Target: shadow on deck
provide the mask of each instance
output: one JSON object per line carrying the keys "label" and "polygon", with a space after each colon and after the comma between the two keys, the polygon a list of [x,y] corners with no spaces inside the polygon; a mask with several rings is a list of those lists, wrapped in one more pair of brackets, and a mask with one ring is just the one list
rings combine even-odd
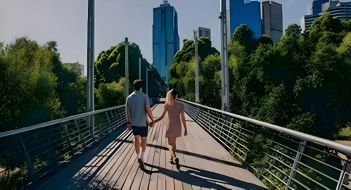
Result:
{"label": "shadow on deck", "polygon": [[[252,174],[247,170],[237,161],[217,142],[189,117],[187,115],[188,136],[177,139],[177,155],[180,160],[180,168],[178,169],[168,161],[169,159],[165,129],[162,121],[152,128],[149,128],[148,144],[144,157],[146,164],[145,170],[140,170],[133,147],[133,135],[127,130],[113,133],[96,146],[92,148],[85,153],[77,157],[53,175],[41,180],[35,189],[148,189],[152,190],[157,189],[244,189],[266,189],[266,187]],[[162,111],[162,105],[158,105],[154,110],[154,116],[159,116]]]}

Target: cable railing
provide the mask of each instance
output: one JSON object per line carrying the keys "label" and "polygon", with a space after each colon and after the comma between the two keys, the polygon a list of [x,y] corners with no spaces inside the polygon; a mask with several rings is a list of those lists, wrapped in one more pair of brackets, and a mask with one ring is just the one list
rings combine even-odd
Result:
{"label": "cable railing", "polygon": [[126,121],[124,104],[120,106],[94,111],[34,125],[10,131],[0,132],[0,189],[20,189],[36,182],[46,174],[54,170],[63,164],[68,162],[74,157],[83,153],[87,148],[92,146],[104,137],[119,128],[125,125]]}
{"label": "cable railing", "polygon": [[185,105],[185,110],[189,116],[217,140],[235,157],[239,160],[270,189],[350,189],[349,181],[351,165],[350,166],[351,147],[346,146],[332,141],[320,138],[300,132],[245,117],[180,99]]}

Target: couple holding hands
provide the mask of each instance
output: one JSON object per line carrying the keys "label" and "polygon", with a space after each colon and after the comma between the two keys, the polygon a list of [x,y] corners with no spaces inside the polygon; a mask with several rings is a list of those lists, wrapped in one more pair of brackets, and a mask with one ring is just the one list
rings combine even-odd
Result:
{"label": "couple holding hands", "polygon": [[164,106],[164,110],[161,116],[155,120],[154,120],[152,111],[149,104],[149,99],[147,95],[142,92],[143,80],[135,80],[133,83],[134,87],[134,91],[127,97],[126,102],[126,109],[127,125],[129,130],[132,130],[134,137],[134,146],[140,166],[143,170],[144,166],[144,154],[146,149],[146,145],[148,132],[147,114],[151,120],[150,126],[153,127],[157,122],[161,120],[165,117],[165,125],[161,127],[167,127],[165,136],[168,140],[168,145],[170,156],[170,163],[179,165],[179,160],[176,156],[176,139],[181,136],[182,132],[182,128],[181,121],[184,128],[184,136],[188,135],[187,134],[187,130],[184,111],[184,106],[181,102],[175,101],[178,96],[178,92],[175,88],[169,91],[166,96],[166,101]]}

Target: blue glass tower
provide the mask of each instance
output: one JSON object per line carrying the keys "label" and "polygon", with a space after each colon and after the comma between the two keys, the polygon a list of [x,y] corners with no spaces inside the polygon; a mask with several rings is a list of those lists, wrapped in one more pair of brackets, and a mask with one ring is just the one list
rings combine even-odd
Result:
{"label": "blue glass tower", "polygon": [[246,25],[254,32],[254,36],[257,38],[261,36],[262,32],[261,15],[260,6],[260,2],[256,1],[244,0],[230,0],[230,28],[231,38],[236,28],[242,24]]}
{"label": "blue glass tower", "polygon": [[155,67],[166,84],[168,84],[169,76],[169,67],[173,62],[174,57],[175,53],[179,50],[179,43],[178,26],[177,13],[174,7],[173,7],[166,1],[158,7],[153,9],[153,63]]}

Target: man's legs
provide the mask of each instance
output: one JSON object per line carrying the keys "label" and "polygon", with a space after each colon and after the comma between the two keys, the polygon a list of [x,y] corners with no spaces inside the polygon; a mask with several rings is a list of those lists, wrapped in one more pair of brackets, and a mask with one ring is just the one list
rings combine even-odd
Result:
{"label": "man's legs", "polygon": [[137,154],[138,159],[140,155],[141,141],[141,136],[140,135],[136,135],[134,139],[135,152],[137,153]]}
{"label": "man's legs", "polygon": [[144,162],[144,155],[146,148],[147,141],[147,137],[141,137],[141,149],[142,147],[141,157],[140,157]]}

